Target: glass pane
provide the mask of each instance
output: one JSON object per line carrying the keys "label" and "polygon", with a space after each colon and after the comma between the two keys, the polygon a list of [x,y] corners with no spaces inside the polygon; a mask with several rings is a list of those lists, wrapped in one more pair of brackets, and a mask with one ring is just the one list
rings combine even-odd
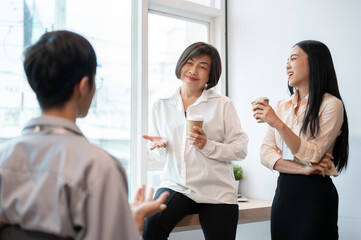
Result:
{"label": "glass pane", "polygon": [[[155,100],[162,96],[172,94],[182,82],[175,76],[175,67],[178,59],[186,47],[195,42],[201,41],[208,42],[209,36],[209,24],[196,22],[152,13],[149,13],[149,26],[148,39],[149,43],[148,52],[148,72],[149,102],[149,122],[151,117],[151,112],[152,106]],[[160,181],[155,180],[155,176],[160,173],[156,171],[154,172],[148,172],[148,178],[154,179],[150,182],[156,183]]]}
{"label": "glass pane", "polygon": [[106,0],[102,1],[92,0],[79,0],[75,1],[57,0],[28,0],[24,1],[12,0],[2,0],[0,6],[0,38],[2,42],[2,51],[0,59],[0,143],[19,134],[24,124],[31,118],[37,116],[40,112],[35,96],[28,85],[22,67],[22,52],[24,47],[36,41],[44,32],[56,29],[67,29],[82,34],[91,42],[96,52],[99,65],[96,78],[97,91],[87,117],[78,121],[80,127],[89,139],[120,159],[126,169],[129,170],[130,143],[130,126],[131,50],[131,0]]}
{"label": "glass pane", "polygon": [[161,171],[159,170],[148,170],[147,173],[147,187],[149,188],[153,187],[155,189],[159,186],[161,182],[160,181],[160,177]]}
{"label": "glass pane", "polygon": [[[119,159],[127,171],[129,176],[130,140],[131,70],[131,0],[106,0],[102,1],[94,0],[67,1],[67,28],[82,34],[91,42],[96,52],[98,61],[98,66],[96,79],[97,89],[92,105],[87,117],[78,121],[79,125],[89,139],[115,156]],[[83,16],[79,16],[80,10],[87,5],[87,10],[82,12]]]}
{"label": "glass pane", "polygon": [[175,75],[175,67],[178,59],[186,47],[191,44],[199,41],[208,42],[209,30],[208,24],[194,22],[151,13],[149,13],[149,34],[148,39],[149,43],[148,64],[149,104],[150,110],[154,101],[160,97],[171,92],[175,91],[177,87],[181,85],[181,80],[177,79]]}
{"label": "glass pane", "polygon": [[202,5],[204,5],[210,7],[220,8],[220,5],[222,0],[183,0],[186,1],[196,3]]}
{"label": "glass pane", "polygon": [[[0,65],[0,143],[5,141],[20,134],[22,127],[29,118],[39,115],[39,110],[38,105],[34,94],[26,82],[22,65],[22,54],[24,47],[30,44],[36,33],[23,26],[31,20],[34,24],[34,28],[38,23],[37,16],[30,16],[30,10],[34,7],[24,1],[2,0],[0,4],[0,40],[1,38]],[[48,23],[48,16],[44,16],[44,20]]]}

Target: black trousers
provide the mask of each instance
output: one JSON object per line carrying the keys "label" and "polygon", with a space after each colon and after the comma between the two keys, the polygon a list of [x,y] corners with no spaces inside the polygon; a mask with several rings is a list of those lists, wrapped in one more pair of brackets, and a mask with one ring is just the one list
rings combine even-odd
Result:
{"label": "black trousers", "polygon": [[167,208],[162,212],[156,214],[147,219],[145,223],[143,235],[144,240],[159,240],[168,239],[169,235],[174,228],[186,215],[199,213],[200,223],[206,240],[234,240],[236,236],[236,232],[238,219],[238,204],[209,204],[197,203],[184,195],[167,188],[161,188],[156,192],[155,199],[162,193],[166,191],[170,192],[170,196],[166,199]]}
{"label": "black trousers", "polygon": [[272,206],[271,215],[271,235],[273,240],[319,240],[324,239],[331,240],[338,239],[338,228],[337,224],[338,218],[338,193],[330,177],[324,177],[320,175],[313,175],[309,176],[280,173],[278,180],[277,187]]}

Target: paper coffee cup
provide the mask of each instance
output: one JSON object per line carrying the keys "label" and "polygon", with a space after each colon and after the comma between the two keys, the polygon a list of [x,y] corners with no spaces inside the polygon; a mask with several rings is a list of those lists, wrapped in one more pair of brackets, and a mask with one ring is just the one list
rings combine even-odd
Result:
{"label": "paper coffee cup", "polygon": [[[258,97],[253,101],[251,103],[253,107],[254,105],[257,101],[264,101],[268,104],[267,105],[269,104],[269,99],[266,97]],[[265,122],[261,119],[256,119],[257,123],[262,123]],[[257,110],[256,108],[255,110]]]}
{"label": "paper coffee cup", "polygon": [[202,128],[204,119],[203,116],[197,115],[190,115],[192,116],[187,116],[187,132],[198,133],[200,133],[194,129],[193,130],[193,126],[197,126],[201,128]]}

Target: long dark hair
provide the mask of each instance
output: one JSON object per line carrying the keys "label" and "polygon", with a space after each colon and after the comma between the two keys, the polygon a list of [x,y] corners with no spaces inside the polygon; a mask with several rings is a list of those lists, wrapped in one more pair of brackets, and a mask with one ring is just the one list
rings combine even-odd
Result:
{"label": "long dark hair", "polygon": [[[309,73],[309,90],[308,101],[305,112],[304,120],[301,129],[301,133],[306,134],[308,129],[310,133],[310,139],[314,139],[318,135],[320,127],[319,118],[319,111],[325,93],[328,93],[338,98],[343,102],[339,90],[335,71],[330,51],[326,45],[318,41],[308,40],[302,41],[293,46],[298,46],[308,55]],[[341,129],[341,134],[337,137],[333,152],[333,161],[338,171],[341,172],[344,167],[346,169],[349,151],[348,137],[349,133],[347,116],[344,104],[343,103],[344,115],[344,120]],[[287,85],[291,95],[294,93],[294,87]]]}

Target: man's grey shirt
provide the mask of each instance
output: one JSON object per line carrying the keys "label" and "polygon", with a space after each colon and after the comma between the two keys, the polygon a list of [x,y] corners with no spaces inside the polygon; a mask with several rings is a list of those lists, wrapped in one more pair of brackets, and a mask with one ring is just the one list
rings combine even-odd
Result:
{"label": "man's grey shirt", "polygon": [[5,224],[18,225],[24,229],[44,232],[64,237],[72,237],[76,239],[112,240],[119,239],[141,239],[137,229],[129,206],[127,184],[125,173],[119,162],[100,148],[88,142],[74,122],[61,118],[43,115],[41,117],[31,120],[25,127],[22,135],[0,146],[0,227]]}

